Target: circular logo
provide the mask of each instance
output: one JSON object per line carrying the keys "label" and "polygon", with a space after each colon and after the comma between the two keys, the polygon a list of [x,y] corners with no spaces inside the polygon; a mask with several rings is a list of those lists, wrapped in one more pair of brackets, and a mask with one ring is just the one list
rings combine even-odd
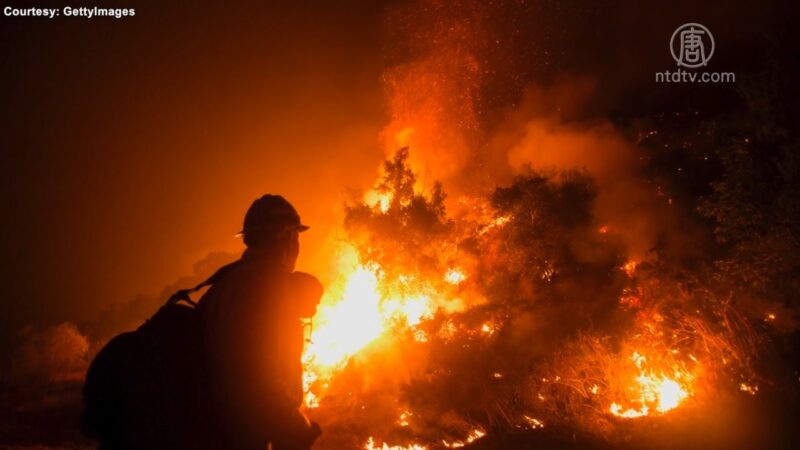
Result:
{"label": "circular logo", "polygon": [[687,23],[677,28],[673,33],[670,40],[670,51],[677,64],[679,67],[696,68],[706,65],[713,55],[715,47],[714,38],[708,28],[701,24],[697,23]]}

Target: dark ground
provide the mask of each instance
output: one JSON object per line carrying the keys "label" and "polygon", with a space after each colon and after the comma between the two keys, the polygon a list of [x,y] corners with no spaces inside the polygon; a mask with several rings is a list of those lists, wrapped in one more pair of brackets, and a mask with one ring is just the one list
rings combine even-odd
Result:
{"label": "dark ground", "polygon": [[[677,449],[787,449],[800,448],[800,427],[796,426],[800,413],[800,402],[777,393],[764,392],[754,396],[737,393],[705,408],[694,408],[690,406],[659,419],[620,420],[617,431],[607,439],[565,427],[547,426],[542,429],[502,435],[492,433],[464,448],[475,450],[571,449],[600,450]],[[80,384],[68,383],[57,386],[43,386],[0,391],[0,403],[14,406],[0,411],[0,449],[33,450],[75,449],[80,450],[93,448],[93,443],[82,436],[78,426],[80,410]]]}

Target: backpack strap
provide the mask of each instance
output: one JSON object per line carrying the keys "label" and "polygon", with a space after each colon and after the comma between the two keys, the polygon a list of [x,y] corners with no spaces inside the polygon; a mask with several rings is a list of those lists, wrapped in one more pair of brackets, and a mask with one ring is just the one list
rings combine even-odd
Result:
{"label": "backpack strap", "polygon": [[192,300],[190,295],[206,287],[214,284],[226,274],[234,267],[238,265],[241,261],[241,259],[226,265],[217,270],[212,276],[195,286],[189,289],[182,289],[177,291],[169,297],[166,303],[168,306],[183,301],[195,307],[199,304],[196,301]]}
{"label": "backpack strap", "polygon": [[209,285],[213,284],[210,278],[206,280],[192,288],[188,289],[182,289],[177,291],[169,297],[166,303],[171,305],[183,301],[195,307],[197,306],[197,302],[191,299],[190,295]]}

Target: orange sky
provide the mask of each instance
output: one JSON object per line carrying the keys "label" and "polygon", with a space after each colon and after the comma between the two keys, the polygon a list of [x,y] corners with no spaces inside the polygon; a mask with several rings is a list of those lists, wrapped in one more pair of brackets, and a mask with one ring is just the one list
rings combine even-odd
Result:
{"label": "orange sky", "polygon": [[125,21],[3,22],[4,53],[12,62],[4,68],[4,110],[3,195],[5,199],[3,253],[8,260],[3,269],[2,333],[7,336],[24,323],[85,319],[105,304],[128,301],[138,293],[153,294],[182,275],[191,273],[192,265],[212,250],[239,251],[242,243],[234,235],[241,227],[242,216],[252,200],[266,192],[281,193],[294,202],[311,229],[305,236],[301,266],[316,266],[324,252],[320,248],[347,187],[361,187],[374,179],[382,154],[376,140],[384,119],[379,81],[381,6],[367,3],[356,9],[271,7],[232,9],[216,4],[199,11],[164,7],[158,2],[141,2],[136,18]]}
{"label": "orange sky", "polygon": [[[150,0],[138,2],[136,18],[121,20],[1,20],[0,41],[3,69],[0,96],[3,100],[0,177],[5,211],[0,251],[3,256],[0,345],[23,325],[87,320],[105,305],[126,302],[139,293],[157,294],[162,287],[191,272],[193,264],[212,251],[239,251],[242,243],[232,236],[239,230],[243,213],[253,199],[267,192],[284,194],[313,228],[304,237],[300,267],[315,270],[325,267],[331,242],[328,233],[347,189],[369,186],[384,155],[381,132],[417,114],[417,102],[447,109],[438,119],[448,128],[456,115],[462,125],[456,145],[424,156],[435,177],[451,177],[461,169],[490,188],[499,180],[488,166],[507,163],[505,155],[476,154],[474,138],[481,138],[519,106],[522,90],[531,85],[550,84],[564,73],[587,75],[598,83],[591,99],[572,120],[583,120],[654,107],[677,98],[716,104],[713,89],[682,96],[669,87],[654,88],[651,75],[671,63],[664,40],[677,23],[700,19],[713,28],[722,46],[714,62],[741,60],[777,13],[753,0],[746,9],[722,5],[700,11],[692,1],[668,10],[645,8],[632,0],[607,9],[594,3],[507,2],[504,7],[475,0],[460,2],[362,1],[285,4],[245,1],[234,7],[219,2],[186,6]],[[423,90],[412,103],[397,103],[392,92],[414,92],[414,67],[429,64],[442,70],[433,78],[451,89],[443,99]],[[459,49],[452,59],[442,59],[435,46],[445,44]],[[451,72],[469,75],[460,83]]]}

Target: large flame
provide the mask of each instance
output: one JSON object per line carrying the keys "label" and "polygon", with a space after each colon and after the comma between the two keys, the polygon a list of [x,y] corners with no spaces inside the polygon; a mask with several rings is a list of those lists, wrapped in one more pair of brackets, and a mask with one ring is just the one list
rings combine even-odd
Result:
{"label": "large flame", "polygon": [[306,366],[305,385],[307,393],[306,407],[317,407],[319,400],[319,393],[310,392],[309,388],[314,382],[328,378],[343,367],[352,356],[396,325],[410,326],[417,341],[425,341],[423,330],[413,329],[425,319],[432,317],[437,307],[427,294],[412,291],[397,292],[382,285],[383,271],[376,265],[365,265],[360,263],[355,248],[348,246],[342,250],[339,266],[340,275],[326,294],[313,320],[314,325],[304,352],[303,360]]}
{"label": "large flame", "polygon": [[[614,415],[625,418],[633,418],[657,414],[663,414],[678,407],[681,403],[689,397],[691,390],[692,375],[680,370],[672,370],[671,376],[660,372],[656,372],[652,367],[648,367],[647,358],[635,351],[631,359],[638,371],[638,375],[628,387],[628,401],[613,402],[608,409]],[[625,408],[620,403],[625,404]]]}
{"label": "large flame", "polygon": [[377,288],[378,281],[376,273],[360,265],[347,277],[340,300],[332,304],[324,301],[317,316],[320,326],[313,330],[305,355],[318,366],[335,367],[379,336],[383,330],[383,319],[380,306],[381,298]]}

